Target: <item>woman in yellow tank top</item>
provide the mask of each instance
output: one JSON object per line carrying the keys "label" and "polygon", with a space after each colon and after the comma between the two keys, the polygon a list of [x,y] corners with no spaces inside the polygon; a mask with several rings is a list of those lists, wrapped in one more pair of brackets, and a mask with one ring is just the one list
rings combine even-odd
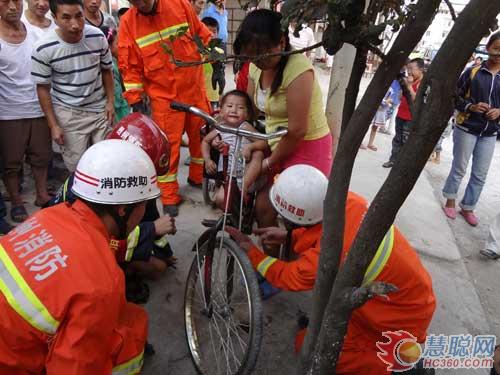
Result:
{"label": "woman in yellow tank top", "polygon": [[[332,140],[324,111],[321,91],[311,62],[303,55],[277,56],[260,59],[252,59],[252,56],[291,50],[287,31],[281,30],[281,14],[267,9],[259,9],[248,14],[241,25],[234,43],[235,53],[250,56],[251,61],[248,84],[248,92],[256,107],[266,114],[266,133],[274,132],[281,127],[288,127],[288,134],[280,139],[264,142],[253,142],[252,149],[270,150],[271,154],[262,162],[262,172],[273,175],[290,166],[298,164],[307,164],[317,168],[328,176],[330,172],[332,161]],[[275,215],[268,198],[268,190],[264,189],[258,196],[256,209],[259,226],[269,226],[275,224]]]}

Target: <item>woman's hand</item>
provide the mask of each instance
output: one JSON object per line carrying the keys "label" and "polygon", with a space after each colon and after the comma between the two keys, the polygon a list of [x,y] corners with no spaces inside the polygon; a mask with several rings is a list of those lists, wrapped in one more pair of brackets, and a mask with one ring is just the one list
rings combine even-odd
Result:
{"label": "woman's hand", "polygon": [[249,162],[251,159],[253,150],[251,142],[250,144],[244,145],[241,152],[246,161]]}
{"label": "woman's hand", "polygon": [[486,112],[486,116],[488,120],[494,121],[499,119],[500,115],[500,109],[496,108],[492,108]]}
{"label": "woman's hand", "polygon": [[472,104],[469,108],[469,109],[471,112],[480,113],[485,113],[489,111],[490,109],[490,108],[489,104],[482,102],[480,102],[476,104]]}

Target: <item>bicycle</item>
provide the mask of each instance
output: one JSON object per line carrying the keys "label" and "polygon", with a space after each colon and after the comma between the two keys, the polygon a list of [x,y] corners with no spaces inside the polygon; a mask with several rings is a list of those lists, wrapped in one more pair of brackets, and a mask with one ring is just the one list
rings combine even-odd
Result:
{"label": "bicycle", "polygon": [[223,215],[217,220],[204,220],[203,224],[208,228],[198,239],[192,249],[196,253],[190,268],[186,284],[184,303],[184,318],[186,338],[191,357],[198,372],[205,375],[220,374],[236,374],[241,375],[250,374],[254,368],[259,354],[263,332],[263,308],[256,274],[244,251],[225,233],[225,227],[228,222],[241,229],[242,223],[243,191],[241,195],[237,221],[233,218],[234,208],[231,192],[235,188],[234,177],[236,161],[243,137],[265,140],[280,137],[286,134],[286,129],[270,134],[263,134],[221,125],[210,115],[195,107],[173,101],[170,108],[191,113],[204,119],[211,128],[237,135],[237,139],[231,171],[224,176],[225,208]]}

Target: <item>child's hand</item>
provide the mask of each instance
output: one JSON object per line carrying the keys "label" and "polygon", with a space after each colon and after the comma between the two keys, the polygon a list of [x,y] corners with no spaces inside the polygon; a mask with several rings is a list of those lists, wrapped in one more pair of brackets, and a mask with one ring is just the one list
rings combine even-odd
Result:
{"label": "child's hand", "polygon": [[244,145],[241,152],[246,161],[248,162],[251,160],[252,154],[252,149],[251,144],[246,144],[248,145]]}
{"label": "child's hand", "polygon": [[223,141],[218,138],[215,138],[212,142],[211,147],[219,151],[220,152],[222,152],[225,144]]}
{"label": "child's hand", "polygon": [[207,172],[208,173],[212,175],[216,173],[217,171],[217,167],[216,163],[212,160],[206,160],[205,163],[205,168]]}

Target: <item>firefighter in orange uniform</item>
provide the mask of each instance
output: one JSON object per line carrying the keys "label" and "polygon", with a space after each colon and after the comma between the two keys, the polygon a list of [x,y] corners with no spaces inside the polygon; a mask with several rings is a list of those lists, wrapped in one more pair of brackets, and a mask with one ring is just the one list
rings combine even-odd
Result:
{"label": "firefighter in orange uniform", "polygon": [[[188,181],[191,185],[201,186],[203,174],[203,160],[201,151],[200,129],[203,121],[195,116],[170,109],[170,102],[174,100],[194,105],[207,112],[210,108],[205,89],[203,69],[201,65],[190,67],[177,67],[171,60],[171,56],[165,52],[165,48],[170,49],[177,60],[186,61],[200,61],[201,57],[193,40],[193,36],[198,35],[203,43],[208,43],[211,36],[210,31],[199,20],[188,1],[182,0],[131,0],[132,7],[121,19],[118,45],[119,51],[119,67],[124,81],[125,91],[124,96],[135,111],[141,111],[144,95],[150,97],[153,119],[167,135],[171,145],[171,157],[168,175],[158,176],[159,185],[162,191],[162,200],[166,212],[172,216],[177,216],[179,205],[182,199],[178,192],[179,187],[177,177],[181,137],[185,129],[189,137],[189,146],[191,158]],[[169,38],[177,35],[186,29],[186,34],[176,37],[173,42]]]}
{"label": "firefighter in orange uniform", "polygon": [[144,213],[146,202],[161,195],[156,183],[155,168],[151,160],[141,148],[124,140],[105,140],[94,145],[84,153],[78,164],[72,191],[78,198],[73,204],[63,203],[36,213],[0,240],[0,375],[41,375],[138,374],[141,370],[147,334],[147,316],[143,308],[125,301],[124,276],[109,245],[111,236],[122,239],[139,223]]}
{"label": "firefighter in orange uniform", "polygon": [[[337,374],[357,374],[383,375],[387,374],[387,365],[377,357],[376,341],[386,341],[382,336],[382,332],[404,330],[416,337],[419,343],[425,342],[426,333],[435,309],[435,299],[430,276],[420,261],[417,254],[398,229],[392,226],[382,242],[365,275],[364,285],[377,280],[395,285],[400,290],[390,294],[388,298],[376,296],[355,311],[350,320],[341,355],[337,367]],[[315,282],[320,252],[320,242],[322,231],[323,200],[327,189],[327,179],[321,172],[307,165],[296,165],[285,170],[276,181],[270,192],[270,200],[275,208],[290,228],[295,228],[292,232],[292,247],[296,260],[284,261],[266,255],[252,243],[250,239],[233,228],[229,228],[228,232],[245,250],[255,268],[272,286],[286,290],[295,291],[311,290]],[[367,201],[355,193],[349,192],[346,204],[346,219],[342,258],[343,262],[354,239],[367,209]],[[264,245],[284,243],[287,235],[287,231],[279,228],[265,228],[258,230]],[[298,348],[302,343],[305,330],[298,334]]]}

